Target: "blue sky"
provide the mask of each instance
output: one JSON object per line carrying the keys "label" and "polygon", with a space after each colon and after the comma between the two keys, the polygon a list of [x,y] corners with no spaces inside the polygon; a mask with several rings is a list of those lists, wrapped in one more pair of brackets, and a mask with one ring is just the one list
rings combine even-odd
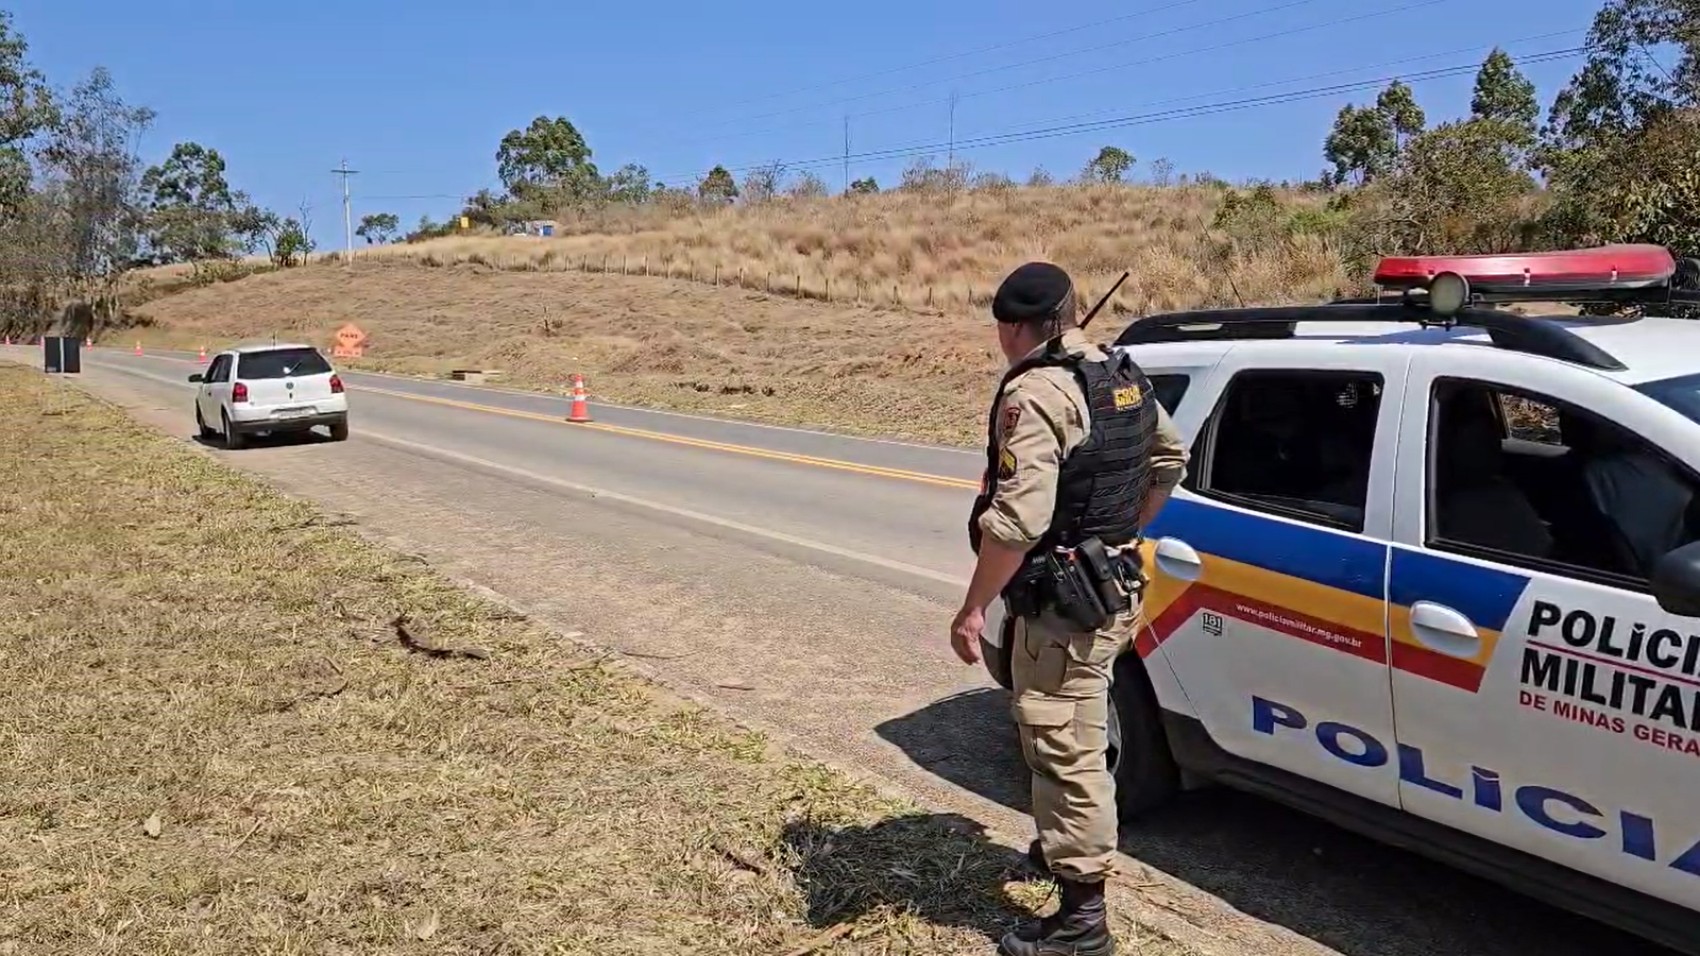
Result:
{"label": "blue sky", "polygon": [[[841,188],[845,115],[850,115],[851,154],[934,145],[943,164],[954,90],[957,140],[1094,120],[1146,117],[1137,124],[964,149],[960,157],[1022,178],[1037,165],[1070,176],[1104,144],[1121,145],[1145,163],[1166,156],[1182,173],[1206,170],[1229,179],[1308,177],[1321,169],[1320,143],[1341,104],[1374,97],[1363,89],[1209,115],[1154,120],[1151,114],[1475,63],[1497,42],[1519,57],[1578,46],[1600,0],[1142,0],[1126,3],[1033,3],[1029,0],[873,0],[816,7],[790,0],[706,4],[668,0],[626,5],[536,0],[354,0],[316,4],[262,4],[220,0],[0,0],[30,44],[32,60],[63,87],[99,64],[110,68],[125,96],[160,113],[142,149],[155,162],[177,141],[196,140],[225,154],[232,183],[268,206],[290,211],[306,200],[322,248],[342,244],[339,180],[329,172],[345,155],[354,169],[354,214],[393,211],[409,226],[425,213],[440,218],[458,208],[457,198],[496,183],[494,152],[501,135],[541,114],[568,116],[584,133],[602,170],[637,161],[663,182],[682,185],[718,162],[736,169],[774,161],[826,160],[815,171]],[[1467,111],[1470,74],[1412,83],[1432,122]],[[1545,102],[1580,63],[1573,58],[1525,67]],[[850,174],[894,185],[910,156],[852,160]]]}

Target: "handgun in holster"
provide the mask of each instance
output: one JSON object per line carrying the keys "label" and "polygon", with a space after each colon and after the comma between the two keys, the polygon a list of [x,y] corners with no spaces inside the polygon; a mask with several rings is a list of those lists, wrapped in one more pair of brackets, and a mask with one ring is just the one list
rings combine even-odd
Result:
{"label": "handgun in holster", "polygon": [[1043,586],[1048,593],[1053,610],[1060,616],[1084,631],[1096,631],[1105,626],[1114,615],[1114,604],[1107,605],[1092,573],[1085,569],[1086,560],[1079,549],[1057,547],[1045,555]]}

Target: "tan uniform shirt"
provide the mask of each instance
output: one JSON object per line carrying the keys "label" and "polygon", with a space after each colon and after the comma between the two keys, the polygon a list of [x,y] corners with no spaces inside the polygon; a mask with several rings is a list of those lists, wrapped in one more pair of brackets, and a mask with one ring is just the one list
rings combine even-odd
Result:
{"label": "tan uniform shirt", "polygon": [[[983,535],[1013,549],[1030,550],[1047,530],[1053,513],[1060,466],[1063,459],[1090,435],[1088,400],[1069,369],[1058,367],[1039,367],[1026,372],[1004,386],[996,427],[998,455],[992,502],[979,520]],[[1156,434],[1150,457],[1152,492],[1170,490],[1184,479],[1189,452],[1166,412],[1159,403]],[[1081,353],[1089,361],[1102,361],[1107,355],[1086,339],[1084,331],[1072,328],[1063,334],[1061,346],[1069,353]]]}

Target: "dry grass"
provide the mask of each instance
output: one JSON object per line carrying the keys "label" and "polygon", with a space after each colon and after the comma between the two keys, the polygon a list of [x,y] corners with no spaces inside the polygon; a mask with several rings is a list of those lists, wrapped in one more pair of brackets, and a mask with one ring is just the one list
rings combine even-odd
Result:
{"label": "dry grass", "polygon": [[[1223,258],[1199,226],[1213,217],[1220,193],[1212,188],[1058,187],[969,193],[955,200],[895,193],[849,200],[789,201],[674,220],[625,222],[631,231],[551,239],[467,237],[368,251],[352,266],[319,265],[198,288],[152,302],[139,312],[160,331],[143,336],[149,342],[193,348],[276,334],[329,346],[334,329],[353,320],[374,335],[367,359],[353,366],[434,375],[459,367],[502,369],[519,386],[561,391],[573,372],[585,374],[597,399],[927,441],[971,444],[979,440],[983,403],[1001,363],[983,301],[971,308],[963,300],[970,285],[980,301],[1011,266],[1033,255],[1054,258],[1083,277],[1086,292],[1100,291],[1125,267],[1134,274],[1092,333],[1111,339],[1132,312],[1236,302],[1235,291],[1253,301],[1316,301],[1350,284],[1332,253],[1310,236]],[[825,290],[821,274],[832,277],[833,302],[787,294],[792,277],[765,293],[766,270],[803,276],[805,289]],[[695,270],[698,280],[619,274],[618,256],[634,274],[645,253],[656,272]],[[841,299],[859,281],[866,293],[861,304]],[[908,306],[889,304],[892,283]],[[935,309],[923,307],[928,286],[935,289]],[[605,251],[613,274],[597,272]],[[745,288],[729,287],[742,267]]]}
{"label": "dry grass", "polygon": [[1087,293],[1103,294],[1124,269],[1134,273],[1112,301],[1121,312],[1136,314],[1236,301],[1234,292],[1257,301],[1318,298],[1350,285],[1336,254],[1320,242],[1302,237],[1278,249],[1224,261],[1204,236],[1221,202],[1221,189],[1205,187],[1096,186],[986,188],[956,195],[896,192],[863,197],[777,200],[762,204],[680,214],[612,212],[570,225],[576,234],[553,238],[465,236],[357,252],[358,259],[405,258],[436,265],[471,262],[506,270],[574,270],[667,276],[806,297],[927,310],[984,305],[1007,270],[1030,258],[1050,259],[1070,270]]}
{"label": "dry grass", "polygon": [[[9,466],[0,495],[0,632],[9,692],[0,696],[0,952],[11,954],[202,953],[782,953],[845,925],[821,953],[985,953],[988,935],[1014,915],[1003,879],[1013,855],[946,819],[879,796],[696,709],[669,703],[648,686],[402,558],[365,543],[307,505],[287,499],[35,372],[0,364],[0,430],[8,436]],[[443,654],[405,646],[391,620],[404,612],[415,637]],[[1137,952],[1178,952],[1155,940]]]}

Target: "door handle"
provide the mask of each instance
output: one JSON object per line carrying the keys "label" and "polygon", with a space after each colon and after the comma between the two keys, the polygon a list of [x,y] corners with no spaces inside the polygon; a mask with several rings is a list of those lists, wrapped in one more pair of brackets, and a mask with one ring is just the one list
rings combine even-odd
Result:
{"label": "door handle", "polygon": [[1444,655],[1467,659],[1474,659],[1479,652],[1481,640],[1479,631],[1469,619],[1454,609],[1434,602],[1419,601],[1412,604],[1410,610],[1410,631],[1419,644]]}
{"label": "door handle", "polygon": [[1155,550],[1155,562],[1159,571],[1168,576],[1188,582],[1196,581],[1202,575],[1202,559],[1194,548],[1180,539],[1168,537],[1159,538]]}

